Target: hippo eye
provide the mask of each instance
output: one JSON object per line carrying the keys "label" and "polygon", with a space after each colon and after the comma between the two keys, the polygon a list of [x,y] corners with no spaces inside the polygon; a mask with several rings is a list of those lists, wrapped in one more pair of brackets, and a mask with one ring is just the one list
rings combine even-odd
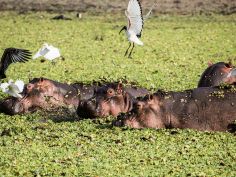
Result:
{"label": "hippo eye", "polygon": [[137,103],[136,105],[137,109],[140,109],[138,110],[142,109],[142,104],[141,103]]}
{"label": "hippo eye", "polygon": [[112,89],[108,89],[107,92],[107,94],[111,96],[114,95],[114,90]]}
{"label": "hippo eye", "polygon": [[33,85],[32,84],[28,84],[27,86],[27,90],[28,88],[29,90],[33,88]]}

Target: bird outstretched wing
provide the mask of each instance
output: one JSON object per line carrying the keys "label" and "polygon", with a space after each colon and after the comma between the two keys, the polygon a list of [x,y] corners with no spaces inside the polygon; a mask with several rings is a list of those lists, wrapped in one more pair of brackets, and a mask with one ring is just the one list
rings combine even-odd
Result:
{"label": "bird outstretched wing", "polygon": [[33,59],[35,59],[42,56],[46,59],[50,60],[54,60],[56,58],[61,57],[61,55],[59,49],[53,46],[46,43],[44,44],[43,44],[42,48],[40,48],[38,52],[33,56]]}
{"label": "bird outstretched wing", "polygon": [[29,50],[13,48],[6,48],[4,52],[1,59],[0,68],[0,73],[3,73],[4,74],[8,67],[11,63],[21,62],[25,62],[29,60],[31,56],[31,52]]}
{"label": "bird outstretched wing", "polygon": [[126,11],[126,15],[128,19],[128,30],[130,30],[134,31],[137,36],[141,36],[141,34],[143,27],[143,21],[142,10],[141,5],[139,0],[130,0],[128,4],[128,7]]}

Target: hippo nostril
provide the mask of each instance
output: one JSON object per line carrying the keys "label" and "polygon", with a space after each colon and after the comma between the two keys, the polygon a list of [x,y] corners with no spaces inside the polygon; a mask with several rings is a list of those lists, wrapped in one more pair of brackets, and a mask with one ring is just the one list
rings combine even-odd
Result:
{"label": "hippo nostril", "polygon": [[85,102],[81,101],[79,104],[79,106],[84,106]]}
{"label": "hippo nostril", "polygon": [[124,126],[124,121],[120,119],[119,120],[115,120],[112,122],[112,126],[116,126],[119,127]]}

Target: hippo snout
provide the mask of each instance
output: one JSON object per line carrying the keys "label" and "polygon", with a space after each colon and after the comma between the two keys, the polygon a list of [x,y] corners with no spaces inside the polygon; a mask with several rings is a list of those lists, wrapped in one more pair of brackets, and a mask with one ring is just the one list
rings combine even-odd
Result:
{"label": "hippo snout", "polygon": [[8,98],[4,100],[0,101],[0,112],[3,113],[10,115],[14,115],[20,113],[22,110],[22,106],[18,100],[16,98],[12,97],[13,98]]}
{"label": "hippo snout", "polygon": [[91,101],[81,101],[79,104],[78,108],[77,109],[77,113],[79,117],[84,118],[95,118],[97,114],[96,113],[96,107],[95,103],[94,103]]}
{"label": "hippo snout", "polygon": [[114,126],[116,126],[120,127],[125,126],[125,121],[124,121],[127,115],[126,113],[120,113],[117,117],[117,119],[112,122],[113,127]]}
{"label": "hippo snout", "polygon": [[117,119],[119,120],[115,120],[112,122],[112,126],[114,126],[121,127],[125,125],[123,120],[121,119]]}

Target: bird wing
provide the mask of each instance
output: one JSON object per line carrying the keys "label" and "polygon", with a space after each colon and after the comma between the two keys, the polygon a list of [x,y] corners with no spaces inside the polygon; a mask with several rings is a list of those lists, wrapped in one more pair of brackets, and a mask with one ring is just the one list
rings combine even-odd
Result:
{"label": "bird wing", "polygon": [[148,19],[152,13],[152,11],[157,4],[157,2],[155,2],[152,6],[148,13],[143,17],[143,19],[144,21]]}
{"label": "bird wing", "polygon": [[31,52],[29,50],[13,48],[6,48],[2,56],[1,61],[0,73],[5,73],[5,72],[10,64],[13,63],[20,62],[24,62],[28,61],[28,58],[29,60],[31,56]]}
{"label": "bird wing", "polygon": [[130,0],[128,4],[128,7],[126,11],[126,15],[128,19],[128,30],[130,30],[134,31],[136,35],[141,36],[141,34],[143,26],[143,21],[141,5],[139,1],[140,0]]}
{"label": "bird wing", "polygon": [[2,92],[6,93],[7,89],[8,91],[9,83],[2,83],[1,82],[0,87],[2,91]]}
{"label": "bird wing", "polygon": [[45,58],[49,60],[52,60],[56,58],[60,57],[60,53],[59,49],[52,46],[49,46],[49,50],[50,49],[48,53],[45,54],[47,55],[44,55]]}
{"label": "bird wing", "polygon": [[44,56],[49,52],[49,48],[48,50],[47,46],[43,46],[43,47],[39,49],[37,53],[33,56],[33,59],[35,59],[39,57]]}
{"label": "bird wing", "polygon": [[23,91],[25,83],[24,85],[24,82],[21,80],[17,80],[15,83],[15,84],[18,88],[19,89],[19,93],[21,93]]}
{"label": "bird wing", "polygon": [[18,98],[22,98],[22,95],[20,94],[21,92],[19,88],[15,83],[11,83],[8,88],[10,89],[6,92],[6,93],[14,97]]}

